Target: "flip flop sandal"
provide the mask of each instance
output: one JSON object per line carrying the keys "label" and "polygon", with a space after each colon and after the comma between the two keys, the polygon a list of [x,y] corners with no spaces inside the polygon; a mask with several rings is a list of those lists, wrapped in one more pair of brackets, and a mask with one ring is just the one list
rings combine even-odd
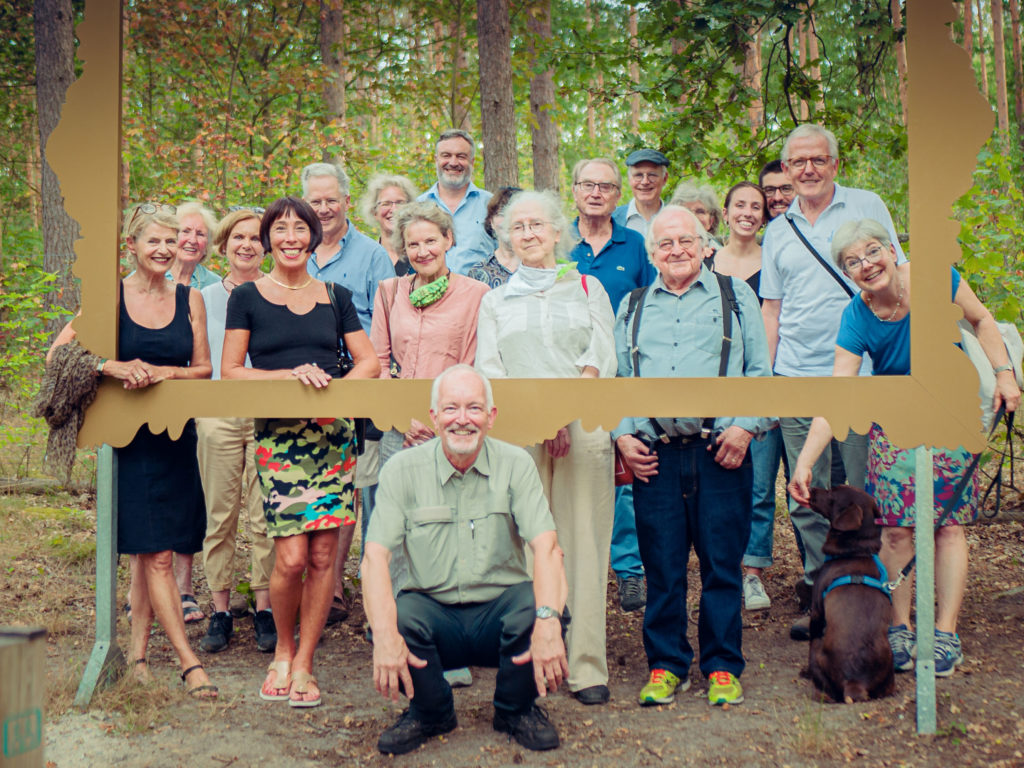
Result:
{"label": "flip flop sandal", "polygon": [[195,596],[186,594],[182,594],[181,599],[184,622],[187,624],[202,621],[205,617],[196,600]]}
{"label": "flip flop sandal", "polygon": [[259,694],[260,698],[267,701],[282,701],[289,700],[293,683],[290,679],[286,686],[280,686],[280,680],[284,678],[290,677],[290,662],[285,661],[271,662],[268,668],[268,673],[273,673],[275,687],[268,687],[266,679],[260,689]]}
{"label": "flip flop sandal", "polygon": [[[191,697],[198,699],[212,699],[217,698],[219,692],[219,688],[211,683],[207,683],[192,687],[186,687],[186,693]],[[183,671],[180,676],[183,683],[187,686],[187,678],[189,674],[197,670],[205,669],[202,664],[196,664]]]}
{"label": "flip flop sandal", "polygon": [[145,671],[145,677],[138,675],[138,669],[140,665],[147,665],[148,663],[146,658],[138,658],[133,663],[134,668],[133,673],[134,679],[139,683],[144,685],[152,682],[153,678],[147,667]]}
{"label": "flip flop sandal", "polygon": [[323,698],[319,695],[314,699],[295,698],[295,694],[304,695],[308,692],[308,686],[310,682],[318,686],[317,680],[312,674],[300,671],[293,674],[291,693],[289,700],[289,705],[294,708],[310,708],[320,706]]}

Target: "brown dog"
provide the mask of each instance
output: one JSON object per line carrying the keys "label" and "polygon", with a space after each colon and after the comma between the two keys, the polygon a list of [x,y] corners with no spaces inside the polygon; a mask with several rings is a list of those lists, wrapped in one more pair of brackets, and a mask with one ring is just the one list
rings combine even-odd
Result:
{"label": "brown dog", "polygon": [[811,488],[810,508],[829,519],[831,526],[822,550],[828,558],[819,572],[813,586],[810,611],[810,642],[808,674],[816,686],[835,701],[848,703],[891,695],[894,687],[893,657],[886,633],[891,619],[891,603],[888,592],[877,587],[888,579],[877,556],[881,545],[881,532],[874,522],[878,511],[873,499],[863,491],[847,486],[838,486],[830,490]]}

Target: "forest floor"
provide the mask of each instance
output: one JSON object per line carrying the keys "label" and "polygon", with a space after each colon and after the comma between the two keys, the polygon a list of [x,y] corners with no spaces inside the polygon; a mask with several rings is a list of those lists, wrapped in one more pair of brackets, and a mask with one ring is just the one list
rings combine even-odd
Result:
{"label": "forest floor", "polygon": [[[773,607],[761,613],[744,613],[745,703],[727,708],[707,706],[705,682],[692,673],[693,688],[668,706],[640,708],[635,698],[648,673],[641,643],[642,612],[624,614],[619,610],[611,579],[608,594],[608,654],[612,700],[605,706],[583,707],[563,689],[544,702],[563,742],[558,750],[532,754],[491,729],[494,670],[474,669],[474,685],[454,691],[459,728],[406,756],[391,758],[378,754],[375,741],[401,710],[375,693],[371,680],[372,650],[364,638],[364,615],[359,597],[347,622],[327,629],[316,662],[325,705],[305,711],[261,700],[257,694],[269,657],[256,651],[250,621],[237,619],[235,639],[226,652],[201,658],[221,693],[217,702],[196,702],[183,694],[167,639],[157,629],[149,653],[156,682],[144,687],[126,678],[96,694],[87,712],[70,706],[94,637],[93,572],[95,514],[89,497],[0,495],[0,624],[46,624],[48,694],[44,749],[48,768],[107,766],[174,766],[479,765],[621,766],[625,765],[864,766],[1024,766],[1024,570],[1024,517],[1017,497],[995,521],[984,520],[968,532],[971,557],[970,583],[959,627],[967,660],[952,678],[937,681],[938,734],[916,735],[914,674],[898,674],[895,696],[856,705],[822,704],[799,672],[806,664],[808,645],[788,639],[789,626],[798,614],[792,586],[798,575],[793,534],[783,513],[776,528],[775,565],[764,576]],[[129,621],[118,618],[119,643],[126,647]],[[206,629],[203,621],[188,630],[194,647]],[[127,568],[122,562],[118,604],[124,603]],[[208,611],[208,596],[197,573],[200,600]],[[688,596],[694,619],[699,587]],[[690,585],[699,584],[692,556]]]}

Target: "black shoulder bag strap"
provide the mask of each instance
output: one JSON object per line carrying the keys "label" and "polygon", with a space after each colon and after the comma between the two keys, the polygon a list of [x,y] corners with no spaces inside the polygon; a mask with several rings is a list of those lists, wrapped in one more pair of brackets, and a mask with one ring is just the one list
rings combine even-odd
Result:
{"label": "black shoulder bag strap", "polygon": [[795,233],[801,241],[822,266],[837,282],[841,286],[848,296],[852,298],[854,294],[853,290],[846,283],[817,251],[806,238],[796,225],[792,218],[786,215],[785,218]]}
{"label": "black shoulder bag strap", "polygon": [[[343,339],[341,313],[339,309],[335,292],[335,282],[327,282],[326,286],[329,300],[335,319],[335,335],[338,340],[338,358],[340,373],[343,378],[354,366],[354,362],[349,355]],[[365,445],[368,420],[364,418],[354,418],[353,422],[356,447],[356,455],[362,455]]]}

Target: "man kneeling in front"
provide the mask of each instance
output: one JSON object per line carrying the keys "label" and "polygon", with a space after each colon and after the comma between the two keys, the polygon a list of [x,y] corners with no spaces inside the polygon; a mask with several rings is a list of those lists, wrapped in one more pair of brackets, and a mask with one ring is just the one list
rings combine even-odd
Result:
{"label": "man kneeling in front", "polygon": [[[375,510],[369,525],[362,569],[364,605],[374,639],[373,672],[376,690],[396,702],[400,690],[409,697],[409,708],[379,737],[378,750],[397,755],[414,750],[432,736],[448,733],[457,727],[452,693],[442,671],[469,665],[497,667],[493,727],[531,750],[553,749],[559,745],[558,732],[534,699],[556,689],[569,672],[560,621],[565,599],[566,581],[555,528],[533,460],[525,450],[486,436],[497,416],[488,379],[466,364],[447,369],[433,383],[430,412],[438,438],[396,454],[381,470]],[[394,598],[389,566],[392,551],[403,550],[409,565],[408,579]],[[532,583],[526,567],[525,542],[534,550],[534,579]]]}

